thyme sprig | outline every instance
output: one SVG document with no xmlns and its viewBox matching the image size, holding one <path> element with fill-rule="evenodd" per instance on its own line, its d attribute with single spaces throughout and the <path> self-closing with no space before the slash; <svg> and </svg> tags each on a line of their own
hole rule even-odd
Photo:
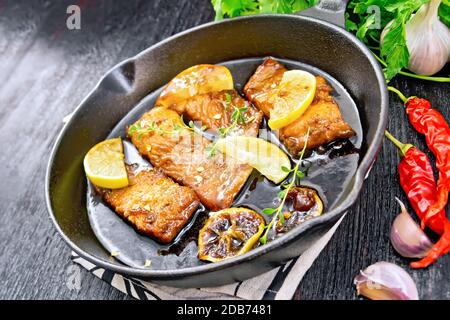
<svg viewBox="0 0 450 320">
<path fill-rule="evenodd" d="M 248 107 L 243 107 L 239 108 L 237 107 L 233 107 L 235 108 L 233 112 L 232 113 L 231 118 L 232 122 L 228 127 L 220 128 L 217 131 L 220 137 L 222 138 L 226 137 L 229 133 L 231 131 L 238 125 L 241 125 L 246 123 L 246 118 L 245 120 L 244 113 L 248 112 Z"/>
<path fill-rule="evenodd" d="M 277 208 L 266 208 L 262 210 L 262 213 L 270 216 L 276 214 L 265 228 L 265 231 L 263 235 L 260 239 L 260 243 L 264 245 L 267 241 L 268 233 L 277 219 L 284 225 L 285 221 L 283 210 L 289 191 L 296 185 L 300 182 L 300 178 L 301 179 L 305 176 L 304 172 L 300 170 L 303 160 L 304 155 L 306 150 L 309 137 L 310 130 L 309 127 L 305 137 L 305 143 L 301 152 L 300 151 L 299 159 L 294 168 L 292 169 L 282 166 L 281 168 L 284 172 L 293 173 L 293 177 L 289 183 L 281 186 L 283 189 L 278 193 L 278 197 L 281 201 Z"/>
<path fill-rule="evenodd" d="M 189 121 L 187 126 L 185 123 L 181 115 L 181 124 L 174 124 L 171 130 L 165 130 L 164 128 L 156 126 L 156 122 L 152 121 L 148 126 L 143 127 L 141 122 L 137 122 L 129 127 L 128 131 L 129 135 L 137 133 L 139 141 L 141 139 L 143 134 L 155 132 L 161 135 L 180 135 L 181 131 L 186 130 L 190 131 L 192 133 L 200 133 L 206 130 L 205 126 L 200 127 L 202 128 L 197 127 L 193 121 Z"/>
<path fill-rule="evenodd" d="M 187 126 L 183 120 L 183 116 L 181 116 L 181 124 L 175 124 L 171 130 L 166 130 L 160 127 L 158 127 L 154 121 L 147 126 L 143 127 L 141 122 L 138 122 L 130 126 L 128 130 L 128 134 L 138 134 L 138 139 L 140 140 L 144 134 L 155 132 L 161 135 L 180 135 L 181 131 L 185 129 L 191 131 L 191 133 L 201 133 L 207 129 L 205 125 L 200 128 L 196 126 L 193 121 L 189 121 Z M 245 113 L 250 109 L 246 106 L 242 107 L 233 106 L 233 111 L 231 114 L 231 123 L 229 126 L 220 128 L 217 131 L 219 138 L 224 138 L 239 125 L 242 125 L 254 120 L 254 118 L 246 118 Z M 217 139 L 204 149 L 208 153 L 208 157 L 212 157 L 216 155 L 217 151 L 216 143 Z M 225 101 L 223 101 L 224 109 L 226 112 L 232 104 L 232 97 L 230 93 L 225 93 Z"/>
<path fill-rule="evenodd" d="M 231 115 L 231 123 L 229 126 L 220 128 L 217 131 L 219 138 L 224 138 L 234 129 L 239 125 L 245 124 L 248 119 L 246 119 L 244 114 L 248 111 L 249 107 L 239 107 L 233 106 L 234 109 Z M 216 144 L 217 138 L 214 142 L 207 146 L 206 150 L 211 158 L 215 156 L 217 151 Z M 225 99 L 224 106 L 225 112 L 231 104 L 232 98 L 229 93 L 225 93 Z"/>
</svg>

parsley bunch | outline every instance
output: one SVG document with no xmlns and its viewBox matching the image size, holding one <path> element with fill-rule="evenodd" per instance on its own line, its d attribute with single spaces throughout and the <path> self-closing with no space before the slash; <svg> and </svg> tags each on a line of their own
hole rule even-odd
<svg viewBox="0 0 450 320">
<path fill-rule="evenodd" d="M 346 19 L 346 30 L 352 32 L 370 48 L 375 51 L 378 59 L 384 68 L 386 80 L 390 81 L 395 75 L 400 74 L 411 77 L 440 82 L 450 82 L 450 77 L 435 77 L 418 75 L 414 73 L 405 71 L 409 63 L 410 54 L 407 47 L 405 26 L 413 14 L 417 12 L 421 6 L 429 2 L 431 0 L 351 0 L 347 6 Z M 321 0 L 211 0 L 216 14 L 215 19 L 220 20 L 226 17 L 231 18 L 239 16 L 264 13 L 294 13 L 318 4 Z M 443 0 L 439 8 L 439 19 L 450 28 L 450 0 Z M 381 35 L 383 30 L 390 23 L 390 27 L 384 36 L 383 44 L 381 42 Z"/>
<path fill-rule="evenodd" d="M 269 13 L 293 13 L 312 7 L 320 1 L 318 0 L 211 0 L 213 6 L 216 13 L 215 20 L 220 20 L 226 17 L 231 18 L 245 15 Z"/>
</svg>

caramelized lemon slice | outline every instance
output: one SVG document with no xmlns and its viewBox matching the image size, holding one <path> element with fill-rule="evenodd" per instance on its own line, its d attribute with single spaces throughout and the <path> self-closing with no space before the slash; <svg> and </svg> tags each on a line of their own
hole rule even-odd
<svg viewBox="0 0 450 320">
<path fill-rule="evenodd" d="M 319 216 L 323 214 L 324 208 L 323 202 L 318 193 L 315 189 L 308 187 L 293 187 L 287 194 L 286 202 L 290 210 L 283 214 L 285 222 L 283 224 L 279 221 L 277 221 L 276 228 L 277 233 L 285 233 L 306 221 Z"/>
<path fill-rule="evenodd" d="M 259 172 L 270 180 L 277 184 L 284 180 L 289 173 L 291 166 L 288 156 L 279 148 L 275 145 L 265 140 L 256 137 L 236 136 L 232 136 L 217 140 L 216 144 L 216 148 L 221 152 L 251 166 L 259 171 Z"/>
<path fill-rule="evenodd" d="M 265 221 L 263 217 L 254 211 L 246 208 L 228 208 L 215 213 L 207 220 L 204 226 L 199 232 L 198 247 L 198 253 L 199 259 L 213 262 L 217 262 L 229 258 L 243 254 L 251 250 L 257 244 L 265 226 Z"/>
<path fill-rule="evenodd" d="M 274 94 L 270 97 L 273 107 L 270 112 L 270 117 L 268 124 L 271 129 L 277 130 L 290 124 L 302 115 L 307 109 L 314 99 L 316 88 L 316 80 L 315 76 L 308 72 L 299 70 L 291 70 L 285 72 L 279 85 L 274 90 Z"/>
<path fill-rule="evenodd" d="M 128 184 L 128 179 L 124 161 L 123 145 L 120 138 L 113 139 L 109 139 L 99 143 L 89 150 L 84 159 L 84 169 L 89 180 L 95 185 L 102 188 L 115 189 L 126 187 Z"/>
<path fill-rule="evenodd" d="M 183 71 L 170 81 L 164 89 L 156 102 L 156 106 L 169 107 L 177 104 L 196 95 L 225 90 L 233 90 L 233 78 L 228 68 L 221 66 L 204 64 L 191 67 Z"/>
</svg>

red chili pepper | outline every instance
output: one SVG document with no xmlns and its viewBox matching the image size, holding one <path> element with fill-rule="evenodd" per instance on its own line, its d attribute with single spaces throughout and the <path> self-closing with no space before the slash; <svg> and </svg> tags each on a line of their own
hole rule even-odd
<svg viewBox="0 0 450 320">
<path fill-rule="evenodd" d="M 398 166 L 399 177 L 401 186 L 408 198 L 411 205 L 419 218 L 423 219 L 432 205 L 436 202 L 436 185 L 431 164 L 426 154 L 410 144 L 403 144 L 386 131 L 385 134 L 398 148 L 402 158 Z M 445 212 L 443 210 L 440 214 L 432 217 L 428 222 L 429 227 L 438 234 L 442 234 L 444 231 Z"/>
<path fill-rule="evenodd" d="M 410 202 L 417 215 L 423 220 L 429 210 L 436 202 L 436 186 L 432 168 L 429 160 L 425 153 L 424 153 L 410 144 L 403 144 L 386 131 L 386 136 L 399 148 L 402 158 L 398 166 L 400 179 L 400 183 Z M 442 235 L 440 239 L 432 248 L 424 259 L 411 263 L 412 268 L 425 268 L 434 262 L 441 256 L 450 251 L 450 222 L 446 217 L 444 210 L 440 210 L 437 214 L 432 216 L 428 219 L 427 224 L 431 229 L 437 233 Z"/>
<path fill-rule="evenodd" d="M 435 244 L 431 249 L 427 256 L 420 260 L 409 264 L 414 268 L 425 268 L 436 261 L 440 256 L 444 255 L 450 251 L 450 221 L 446 220 L 445 223 L 445 230 L 443 234 L 439 240 Z"/>
<path fill-rule="evenodd" d="M 447 218 L 444 210 L 448 200 L 448 194 L 450 190 L 450 129 L 447 122 L 439 111 L 431 108 L 430 102 L 424 99 L 413 97 L 408 99 L 395 88 L 389 87 L 389 90 L 396 92 L 405 104 L 410 123 L 412 124 L 416 131 L 425 135 L 427 145 L 434 154 L 436 158 L 436 166 L 439 171 L 439 177 L 436 192 L 436 202 L 430 206 L 427 213 L 422 219 L 422 228 L 424 228 L 425 224 L 430 225 L 432 219 L 436 218 L 444 223 L 444 231 L 440 239 L 432 248 L 426 257 L 419 261 L 411 263 L 411 266 L 415 268 L 425 268 L 443 255 L 450 251 L 450 222 Z"/>
<path fill-rule="evenodd" d="M 436 166 L 439 171 L 439 178 L 437 186 L 437 202 L 430 207 L 429 211 L 422 220 L 422 229 L 428 221 L 431 217 L 440 213 L 446 206 L 448 199 L 448 194 L 450 190 L 450 129 L 448 124 L 443 116 L 438 110 L 431 108 L 430 102 L 424 99 L 415 97 L 407 98 L 398 90 L 392 87 L 388 87 L 389 90 L 395 92 L 406 105 L 406 111 L 410 122 L 418 133 L 425 135 L 427 145 L 436 157 Z"/>
<path fill-rule="evenodd" d="M 424 99 L 414 97 L 407 100 L 406 105 L 406 109 L 410 122 L 417 132 L 425 135 L 427 145 L 436 157 L 436 166 L 439 171 L 439 179 L 437 185 L 437 202 L 432 206 L 422 222 L 423 224 L 434 215 L 438 214 L 440 210 L 444 209 L 448 200 L 448 194 L 450 190 L 450 129 L 446 121 L 440 112 L 435 109 L 432 109 L 430 103 Z"/>
<path fill-rule="evenodd" d="M 410 122 L 417 131 L 425 135 L 427 145 L 436 157 L 436 166 L 439 171 L 439 177 L 437 185 L 437 200 L 435 204 L 431 206 L 422 223 L 426 223 L 432 218 L 437 216 L 440 217 L 448 201 L 448 194 L 450 190 L 450 129 L 446 121 L 440 112 L 435 109 L 432 109 L 430 104 L 427 100 L 413 97 L 406 102 L 406 109 Z M 425 268 L 434 262 L 441 256 L 450 251 L 450 223 L 446 218 L 444 232 L 438 242 L 434 245 L 429 253 L 426 257 L 419 261 L 411 263 L 411 266 L 415 268 Z"/>
</svg>

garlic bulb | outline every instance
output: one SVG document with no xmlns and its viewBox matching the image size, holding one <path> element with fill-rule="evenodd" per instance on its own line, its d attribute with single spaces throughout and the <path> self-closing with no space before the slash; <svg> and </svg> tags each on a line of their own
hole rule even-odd
<svg viewBox="0 0 450 320">
<path fill-rule="evenodd" d="M 403 203 L 396 197 L 397 202 L 400 204 L 401 212 L 395 219 L 391 228 L 390 239 L 395 250 L 404 257 L 415 258 L 420 258 L 425 257 L 433 245 L 433 244 L 424 232 L 408 213 Z"/>
<path fill-rule="evenodd" d="M 410 56 L 407 68 L 417 74 L 426 76 L 434 74 L 441 70 L 450 59 L 450 31 L 448 27 L 440 21 L 438 14 L 438 10 L 442 0 L 429 0 L 431 1 L 421 6 L 420 8 L 405 25 L 406 33 L 406 40 L 407 46 Z M 380 40 L 382 44 L 385 37 L 394 22 L 393 20 L 386 25 L 381 34 Z"/>
<path fill-rule="evenodd" d="M 358 295 L 362 295 L 373 300 L 418 300 L 418 293 L 417 288 L 413 280 L 405 270 L 394 264 L 387 262 L 378 262 L 364 269 L 355 277 L 354 282 L 356 286 Z"/>
<path fill-rule="evenodd" d="M 407 45 L 410 55 L 409 64 L 408 69 L 420 75 L 433 75 L 442 69 L 450 57 L 450 31 L 445 24 L 440 21 L 438 15 L 438 9 L 442 0 L 432 0 L 428 3 L 423 5 L 411 19 L 406 24 L 406 35 Z"/>
</svg>

